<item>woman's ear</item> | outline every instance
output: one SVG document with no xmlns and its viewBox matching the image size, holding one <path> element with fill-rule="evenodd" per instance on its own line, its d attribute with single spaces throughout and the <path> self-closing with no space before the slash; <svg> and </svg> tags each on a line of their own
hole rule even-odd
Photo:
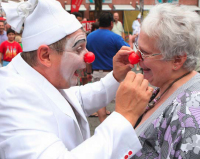
<svg viewBox="0 0 200 159">
<path fill-rule="evenodd" d="M 173 70 L 177 70 L 181 68 L 187 59 L 187 54 L 185 53 L 184 55 L 180 56 L 176 56 L 173 61 Z"/>
<path fill-rule="evenodd" d="M 50 50 L 49 46 L 45 45 L 41 45 L 38 49 L 37 52 L 38 62 L 47 67 L 50 67 L 52 63 L 51 64 L 50 55 Z"/>
</svg>

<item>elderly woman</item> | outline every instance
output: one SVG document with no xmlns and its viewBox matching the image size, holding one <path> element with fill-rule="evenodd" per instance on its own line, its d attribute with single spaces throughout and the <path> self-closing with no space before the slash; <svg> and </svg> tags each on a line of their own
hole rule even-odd
<svg viewBox="0 0 200 159">
<path fill-rule="evenodd" d="M 142 60 L 139 63 L 144 72 L 144 77 L 156 88 L 148 105 L 146 112 L 141 116 L 136 125 L 136 131 L 143 148 L 132 158 L 147 159 L 145 158 L 157 159 L 178 158 L 195 159 L 200 158 L 200 74 L 194 71 L 200 52 L 200 17 L 194 12 L 189 11 L 176 5 L 168 4 L 161 4 L 154 7 L 143 21 L 140 34 L 137 53 L 141 55 Z"/>
</svg>

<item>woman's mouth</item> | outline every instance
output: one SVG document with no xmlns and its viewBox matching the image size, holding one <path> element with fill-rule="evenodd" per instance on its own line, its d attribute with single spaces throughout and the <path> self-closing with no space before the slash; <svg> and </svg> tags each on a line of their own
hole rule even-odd
<svg viewBox="0 0 200 159">
<path fill-rule="evenodd" d="M 144 72 L 149 72 L 151 70 L 147 68 L 143 68 L 143 72 L 146 73 Z"/>
</svg>

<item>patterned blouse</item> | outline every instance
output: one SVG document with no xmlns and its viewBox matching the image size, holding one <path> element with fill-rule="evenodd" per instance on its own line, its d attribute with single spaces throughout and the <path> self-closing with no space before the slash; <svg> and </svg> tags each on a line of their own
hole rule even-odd
<svg viewBox="0 0 200 159">
<path fill-rule="evenodd" d="M 186 83 L 176 90 L 147 120 L 136 129 L 136 132 L 142 145 L 142 150 L 137 153 L 132 159 L 200 159 L 200 75 L 199 73 L 196 75 Z"/>
</svg>

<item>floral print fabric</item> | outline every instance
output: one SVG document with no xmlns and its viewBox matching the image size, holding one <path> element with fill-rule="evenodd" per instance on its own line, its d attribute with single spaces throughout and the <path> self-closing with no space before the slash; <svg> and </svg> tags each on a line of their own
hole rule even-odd
<svg viewBox="0 0 200 159">
<path fill-rule="evenodd" d="M 139 135 L 139 138 L 143 148 L 136 155 L 131 158 L 134 159 L 192 159 L 200 159 L 200 82 L 198 82 L 198 89 L 193 86 L 189 87 L 177 96 L 174 99 L 159 116 L 155 118 L 144 132 Z"/>
</svg>

